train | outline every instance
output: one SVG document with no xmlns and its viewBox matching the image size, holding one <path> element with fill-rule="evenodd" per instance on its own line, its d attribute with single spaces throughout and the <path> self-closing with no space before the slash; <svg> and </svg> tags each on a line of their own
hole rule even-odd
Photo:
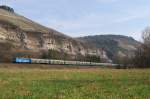
<svg viewBox="0 0 150 99">
<path fill-rule="evenodd" d="M 58 65 L 71 65 L 86 66 L 118 66 L 118 64 L 107 63 L 103 63 L 89 62 L 75 61 L 60 60 L 48 59 L 42 59 L 28 58 L 13 58 L 13 63 L 20 63 L 35 64 L 43 64 Z"/>
</svg>

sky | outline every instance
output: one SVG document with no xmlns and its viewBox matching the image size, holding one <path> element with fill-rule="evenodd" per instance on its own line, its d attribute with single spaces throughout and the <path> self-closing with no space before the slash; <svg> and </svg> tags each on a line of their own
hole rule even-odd
<svg viewBox="0 0 150 99">
<path fill-rule="evenodd" d="M 141 40 L 141 33 L 144 28 L 150 25 L 150 0 L 1 0 L 0 3 L 2 4 L 6 4 L 14 8 L 15 12 L 16 12 L 43 25 L 57 30 L 61 32 L 70 36 L 75 37 L 91 35 L 112 34 L 117 34 L 131 36 L 138 40 Z"/>
</svg>

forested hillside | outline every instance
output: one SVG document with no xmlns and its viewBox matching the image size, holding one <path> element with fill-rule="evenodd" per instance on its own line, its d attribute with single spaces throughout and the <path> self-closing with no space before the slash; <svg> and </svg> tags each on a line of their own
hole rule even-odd
<svg viewBox="0 0 150 99">
<path fill-rule="evenodd" d="M 78 38 L 79 39 L 89 44 L 91 44 L 95 46 L 97 47 L 95 48 L 100 48 L 106 51 L 109 58 L 113 59 L 115 57 L 119 55 L 120 56 L 132 55 L 139 45 L 140 43 L 131 37 L 119 35 L 97 35 L 95 36 L 89 36 Z"/>
</svg>

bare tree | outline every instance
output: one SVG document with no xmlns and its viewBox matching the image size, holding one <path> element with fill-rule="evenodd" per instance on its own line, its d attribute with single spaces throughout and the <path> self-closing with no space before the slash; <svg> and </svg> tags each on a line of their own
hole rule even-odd
<svg viewBox="0 0 150 99">
<path fill-rule="evenodd" d="M 146 27 L 142 33 L 143 44 L 142 42 L 141 46 L 139 46 L 139 47 L 135 53 L 134 62 L 135 66 L 142 68 L 149 68 L 150 66 L 150 27 Z"/>
<path fill-rule="evenodd" d="M 150 46 L 150 27 L 146 27 L 144 31 L 142 32 L 142 36 L 143 42 L 145 45 Z"/>
</svg>

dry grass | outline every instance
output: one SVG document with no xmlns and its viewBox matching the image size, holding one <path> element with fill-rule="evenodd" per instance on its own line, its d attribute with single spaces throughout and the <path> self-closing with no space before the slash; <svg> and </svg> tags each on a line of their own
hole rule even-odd
<svg viewBox="0 0 150 99">
<path fill-rule="evenodd" d="M 1 66 L 0 73 L 0 98 L 9 99 L 48 99 L 46 98 L 53 99 L 149 99 L 150 95 L 150 70 L 135 70 L 137 69 L 131 70 L 122 70 L 110 69 L 90 68 L 78 68 L 80 69 L 74 68 L 66 68 L 66 67 L 61 69 L 55 68 L 28 68 L 33 65 L 23 65 L 29 67 L 27 68 L 18 68 L 18 66 L 14 67 L 10 67 L 15 65 L 9 65 L 10 66 L 6 68 L 6 66 Z M 3 64 L 5 65 L 9 66 L 7 65 L 9 64 Z"/>
</svg>

